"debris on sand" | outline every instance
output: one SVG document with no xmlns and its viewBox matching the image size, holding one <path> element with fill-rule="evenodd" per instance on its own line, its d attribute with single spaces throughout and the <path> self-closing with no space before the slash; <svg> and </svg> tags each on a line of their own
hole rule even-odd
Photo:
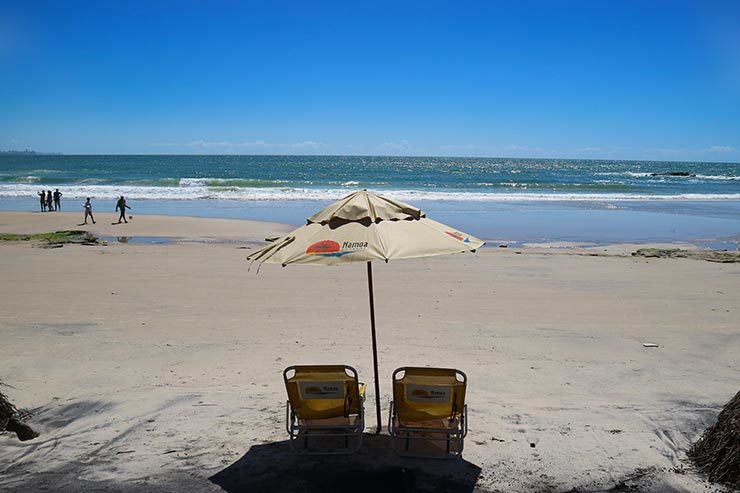
<svg viewBox="0 0 740 493">
<path fill-rule="evenodd" d="M 656 258 L 688 258 L 713 262 L 726 263 L 740 263 L 740 251 L 700 250 L 671 249 L 653 248 L 641 248 L 630 254 L 635 257 Z"/>
<path fill-rule="evenodd" d="M 87 231 L 81 230 L 65 230 L 56 232 L 27 234 L 0 234 L 0 242 L 15 242 L 19 241 L 38 242 L 41 247 L 46 248 L 57 248 L 65 244 L 97 245 L 99 241 L 97 237 Z"/>
<path fill-rule="evenodd" d="M 24 441 L 36 438 L 39 434 L 29 426 L 21 421 L 29 415 L 20 411 L 9 401 L 6 395 L 0 392 L 0 434 L 6 431 L 15 432 L 19 440 Z"/>
<path fill-rule="evenodd" d="M 700 469 L 707 474 L 709 480 L 729 485 L 736 488 L 740 488 L 740 391 L 723 409 L 719 415 L 715 424 L 706 430 L 702 436 L 689 450 L 688 455 Z"/>
</svg>

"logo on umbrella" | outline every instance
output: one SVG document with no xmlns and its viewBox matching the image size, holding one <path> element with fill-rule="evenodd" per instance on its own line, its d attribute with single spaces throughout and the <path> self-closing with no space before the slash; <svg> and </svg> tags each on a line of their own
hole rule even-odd
<svg viewBox="0 0 740 493">
<path fill-rule="evenodd" d="M 456 239 L 465 243 L 469 243 L 471 242 L 469 237 L 464 237 L 461 233 L 456 231 L 452 232 L 448 231 L 445 231 L 446 234 Z"/>
<path fill-rule="evenodd" d="M 338 242 L 331 240 L 323 240 L 310 245 L 306 250 L 306 254 L 328 257 L 339 257 L 354 252 L 350 251 L 341 251 L 341 247 Z"/>
</svg>

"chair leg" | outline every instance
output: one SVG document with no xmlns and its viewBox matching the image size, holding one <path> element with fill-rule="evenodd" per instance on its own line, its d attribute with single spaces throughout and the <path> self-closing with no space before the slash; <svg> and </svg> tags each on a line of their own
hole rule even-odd
<svg viewBox="0 0 740 493">
<path fill-rule="evenodd" d="M 408 432 L 406 432 L 406 441 L 405 445 L 406 451 L 407 453 L 409 451 L 410 443 L 410 433 Z"/>
</svg>

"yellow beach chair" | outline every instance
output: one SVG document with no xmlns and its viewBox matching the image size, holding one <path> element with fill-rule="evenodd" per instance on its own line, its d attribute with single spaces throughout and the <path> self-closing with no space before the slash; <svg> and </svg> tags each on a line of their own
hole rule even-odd
<svg viewBox="0 0 740 493">
<path fill-rule="evenodd" d="M 346 365 L 316 365 L 314 366 L 290 366 L 283 371 L 288 398 L 286 406 L 286 429 L 289 435 L 291 449 L 302 454 L 344 454 L 351 453 L 359 449 L 362 443 L 362 435 L 364 428 L 364 410 L 365 384 L 358 382 L 358 375 L 355 369 Z M 309 436 L 314 447 L 318 442 L 323 447 L 309 449 Z M 302 442 L 301 447 L 296 442 Z"/>
<path fill-rule="evenodd" d="M 409 367 L 404 367 L 393 371 L 393 399 L 390 410 L 389 427 L 394 449 L 399 455 L 415 457 L 442 458 L 455 458 L 462 454 L 464 439 L 468 430 L 467 407 L 465 400 L 467 377 L 462 371 L 454 369 Z"/>
</svg>

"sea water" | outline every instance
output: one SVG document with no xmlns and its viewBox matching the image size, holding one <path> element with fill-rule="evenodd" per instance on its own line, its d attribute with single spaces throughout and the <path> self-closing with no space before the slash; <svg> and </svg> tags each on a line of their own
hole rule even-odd
<svg viewBox="0 0 740 493">
<path fill-rule="evenodd" d="M 420 207 L 430 216 L 481 237 L 501 241 L 574 241 L 578 242 L 669 241 L 722 241 L 734 245 L 740 238 L 740 163 L 717 163 L 538 159 L 328 156 L 240 156 L 0 155 L 0 210 L 37 210 L 39 190 L 62 190 L 64 210 L 82 210 L 80 200 L 90 195 L 98 211 L 114 208 L 115 198 L 123 194 L 136 213 L 180 214 L 194 216 L 241 218 L 302 224 L 306 217 L 330 202 L 364 187 Z"/>
</svg>

